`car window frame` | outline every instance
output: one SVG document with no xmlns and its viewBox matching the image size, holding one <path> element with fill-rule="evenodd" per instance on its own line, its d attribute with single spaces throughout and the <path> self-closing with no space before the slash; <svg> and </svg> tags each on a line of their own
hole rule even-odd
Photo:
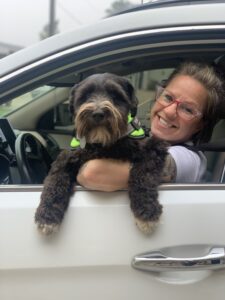
<svg viewBox="0 0 225 300">
<path fill-rule="evenodd" d="M 138 55 L 143 55 L 147 48 L 152 55 L 161 55 L 171 51 L 175 52 L 175 49 L 179 50 L 182 46 L 186 48 L 195 45 L 203 46 L 216 44 L 215 35 L 218 41 L 223 40 L 225 29 L 225 25 L 216 24 L 214 25 L 202 25 L 152 29 L 138 31 L 106 37 L 95 41 L 90 42 L 62 51 L 40 60 L 32 63 L 0 78 L 0 103 L 10 99 L 46 83 L 60 76 L 64 76 L 72 72 L 77 72 L 83 70 L 89 69 L 97 64 L 107 64 L 109 60 L 114 61 L 119 61 L 129 57 L 131 58 Z M 223 45 L 219 41 L 218 44 Z M 208 46 L 209 50 L 212 48 Z"/>
<path fill-rule="evenodd" d="M 171 53 L 180 53 L 182 49 L 187 51 L 187 45 L 192 46 L 193 53 L 199 46 L 201 50 L 207 43 L 208 47 L 204 50 L 210 49 L 213 50 L 218 48 L 218 44 L 223 46 L 219 51 L 223 52 L 225 48 L 225 44 L 222 33 L 225 33 L 225 26 L 218 25 L 214 26 L 204 25 L 206 26 L 192 26 L 176 28 L 170 28 L 168 35 L 168 30 L 144 30 L 143 32 L 139 32 L 141 39 L 148 37 L 144 43 L 140 45 L 137 40 L 133 40 L 135 35 L 128 35 L 126 39 L 121 42 L 121 35 L 114 39 L 115 42 L 114 49 L 108 49 L 108 52 L 100 53 L 96 55 L 100 42 L 92 45 L 93 49 L 92 56 L 87 56 L 90 50 L 88 45 L 83 45 L 84 48 L 87 47 L 86 51 L 82 54 L 76 47 L 49 57 L 51 62 L 47 69 L 47 65 L 48 59 L 42 60 L 19 70 L 2 78 L 7 87 L 7 85 L 16 81 L 21 83 L 18 89 L 13 89 L 6 95 L 4 92 L 5 85 L 0 87 L 0 95 L 7 98 L 11 97 L 16 93 L 20 94 L 24 91 L 31 90 L 31 87 L 39 86 L 43 83 L 46 83 L 60 75 L 63 76 L 66 74 L 73 72 L 90 70 L 93 66 L 106 64 L 107 57 L 111 63 L 121 61 L 126 57 L 127 60 L 127 50 L 129 49 L 129 58 L 137 57 L 137 55 L 145 55 L 144 51 L 148 50 L 148 55 L 150 54 L 154 57 L 161 55 L 168 55 Z M 64 68 L 61 68 L 60 64 L 65 55 L 68 55 L 68 60 L 65 64 Z M 77 55 L 81 59 L 70 65 L 69 61 Z M 30 73 L 31 69 L 34 72 L 30 79 L 30 82 L 23 82 Z M 43 63 L 46 67 L 39 71 L 42 75 L 35 77 L 37 69 L 43 67 Z M 109 47 L 110 37 L 109 40 L 101 39 L 105 46 Z M 60 63 L 54 67 L 54 61 L 58 58 L 60 59 Z M 215 30 L 220 28 L 220 31 L 216 34 L 217 39 L 213 38 L 215 34 Z M 189 33 L 192 39 L 186 35 L 184 36 L 184 32 Z M 125 46 L 120 49 L 121 43 Z M 154 40 L 149 41 L 150 37 Z M 224 42 L 219 43 L 220 39 Z M 159 34 L 160 32 L 162 35 L 160 38 Z M 94 46 L 98 47 L 94 50 Z M 161 38 L 161 43 L 158 39 Z M 88 68 L 86 67 L 89 62 Z M 70 54 L 67 53 L 69 50 Z"/>
</svg>

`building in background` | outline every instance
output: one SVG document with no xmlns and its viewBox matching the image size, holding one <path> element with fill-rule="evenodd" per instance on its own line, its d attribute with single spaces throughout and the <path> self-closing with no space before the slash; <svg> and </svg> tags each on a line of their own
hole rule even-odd
<svg viewBox="0 0 225 300">
<path fill-rule="evenodd" d="M 23 48 L 20 46 L 18 46 L 6 43 L 0 42 L 0 59 L 19 50 Z"/>
</svg>

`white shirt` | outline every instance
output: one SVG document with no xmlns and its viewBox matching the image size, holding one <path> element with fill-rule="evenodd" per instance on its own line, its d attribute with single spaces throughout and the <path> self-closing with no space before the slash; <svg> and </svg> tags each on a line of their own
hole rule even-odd
<svg viewBox="0 0 225 300">
<path fill-rule="evenodd" d="M 176 182 L 183 183 L 194 183 L 202 181 L 204 175 L 206 171 L 207 160 L 203 153 L 201 151 L 195 152 L 186 148 L 186 147 L 177 145 L 179 146 L 171 146 L 168 150 L 168 151 L 171 155 L 175 161 L 177 170 Z"/>
</svg>

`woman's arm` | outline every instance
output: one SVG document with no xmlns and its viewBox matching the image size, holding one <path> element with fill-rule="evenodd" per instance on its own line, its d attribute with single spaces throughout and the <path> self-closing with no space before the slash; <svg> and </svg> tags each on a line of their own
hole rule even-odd
<svg viewBox="0 0 225 300">
<path fill-rule="evenodd" d="M 87 188 L 93 190 L 98 190 L 108 192 L 110 192 L 122 189 L 126 189 L 128 186 L 128 182 L 131 165 L 130 162 L 126 162 L 118 160 L 108 159 L 95 159 L 89 161 L 82 166 L 78 174 L 77 179 L 78 183 Z M 174 182 L 176 178 L 176 165 L 173 157 L 169 154 L 167 157 L 165 165 L 162 176 L 162 183 Z"/>
<path fill-rule="evenodd" d="M 130 168 L 130 162 L 126 162 L 117 160 L 109 159 L 95 159 L 89 161 L 82 166 L 78 174 L 77 179 L 78 183 L 85 187 L 89 189 L 95 190 L 99 190 L 109 192 L 127 188 L 129 176 Z"/>
<path fill-rule="evenodd" d="M 166 158 L 166 159 L 162 174 L 162 183 L 172 183 L 176 181 L 177 171 L 177 169 L 175 161 L 172 155 L 168 154 Z"/>
</svg>

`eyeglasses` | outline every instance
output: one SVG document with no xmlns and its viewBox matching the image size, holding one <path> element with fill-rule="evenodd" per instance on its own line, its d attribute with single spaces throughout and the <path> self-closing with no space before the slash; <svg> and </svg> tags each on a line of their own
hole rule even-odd
<svg viewBox="0 0 225 300">
<path fill-rule="evenodd" d="M 179 116 L 184 119 L 189 121 L 197 117 L 199 117 L 203 114 L 195 107 L 195 105 L 184 101 L 180 101 L 180 100 L 175 98 L 171 93 L 161 86 L 157 86 L 156 97 L 157 104 L 158 103 L 162 105 L 162 106 L 167 107 L 175 103 L 177 104 L 176 111 Z"/>
</svg>

